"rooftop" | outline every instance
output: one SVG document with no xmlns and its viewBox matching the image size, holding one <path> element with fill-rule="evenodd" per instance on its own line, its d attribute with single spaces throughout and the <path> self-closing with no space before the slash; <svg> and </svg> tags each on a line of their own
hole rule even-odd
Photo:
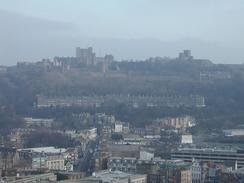
<svg viewBox="0 0 244 183">
<path fill-rule="evenodd" d="M 114 182 L 118 180 L 132 178 L 138 178 L 142 176 L 143 176 L 145 175 L 137 174 L 132 174 L 126 173 L 119 171 L 115 171 L 103 170 L 105 171 L 101 171 L 93 173 L 93 176 L 86 178 L 89 179 L 98 179 L 103 181 L 104 182 Z"/>
<path fill-rule="evenodd" d="M 66 152 L 66 149 L 62 148 L 48 147 L 38 147 L 36 148 L 32 148 L 20 149 L 20 151 L 28 151 L 38 153 L 62 153 Z"/>
<path fill-rule="evenodd" d="M 180 148 L 179 147 L 178 152 L 196 152 L 211 153 L 237 153 L 237 152 L 241 153 L 241 151 L 239 151 L 232 149 L 223 149 L 217 148 L 219 149 L 215 148 L 217 149 L 213 148 Z"/>
</svg>

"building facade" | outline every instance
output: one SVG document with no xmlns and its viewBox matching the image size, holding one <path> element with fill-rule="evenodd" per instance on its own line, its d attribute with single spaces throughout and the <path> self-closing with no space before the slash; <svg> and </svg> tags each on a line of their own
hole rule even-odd
<svg viewBox="0 0 244 183">
<path fill-rule="evenodd" d="M 211 161 L 215 163 L 220 163 L 222 164 L 226 162 L 229 162 L 233 164 L 236 164 L 237 168 L 239 168 L 244 167 L 244 151 L 229 150 L 215 149 L 204 149 L 184 148 L 179 148 L 179 149 L 171 154 L 171 159 L 178 159 L 183 160 L 187 162 L 191 162 L 193 158 L 194 159 L 200 161 L 207 162 Z"/>
</svg>

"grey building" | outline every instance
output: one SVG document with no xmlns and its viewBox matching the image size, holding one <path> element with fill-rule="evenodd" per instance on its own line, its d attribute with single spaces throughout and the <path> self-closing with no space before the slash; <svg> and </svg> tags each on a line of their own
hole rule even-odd
<svg viewBox="0 0 244 183">
<path fill-rule="evenodd" d="M 236 164 L 236 167 L 239 168 L 244 167 L 244 151 L 236 150 L 232 150 L 212 149 L 203 149 L 185 148 L 181 148 L 171 154 L 171 159 L 178 159 L 183 160 L 187 162 L 191 162 L 193 158 L 194 159 L 200 161 L 206 162 L 211 161 L 215 163 L 220 163 L 231 162 L 234 164 Z"/>
</svg>

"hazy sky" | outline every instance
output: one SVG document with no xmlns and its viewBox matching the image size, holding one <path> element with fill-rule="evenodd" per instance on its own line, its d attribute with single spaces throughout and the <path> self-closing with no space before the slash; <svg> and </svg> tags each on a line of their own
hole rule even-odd
<svg viewBox="0 0 244 183">
<path fill-rule="evenodd" d="M 58 56 L 70 56 L 74 55 L 74 47 L 79 46 L 84 47 L 93 46 L 98 55 L 103 55 L 107 53 L 112 53 L 118 60 L 131 58 L 136 59 L 144 59 L 151 56 L 165 56 L 176 57 L 178 53 L 183 49 L 191 49 L 195 57 L 200 58 L 207 58 L 217 63 L 244 63 L 244 0 L 0 0 L 0 64 L 6 64 L 10 65 L 20 61 L 37 61 L 42 58 Z"/>
</svg>

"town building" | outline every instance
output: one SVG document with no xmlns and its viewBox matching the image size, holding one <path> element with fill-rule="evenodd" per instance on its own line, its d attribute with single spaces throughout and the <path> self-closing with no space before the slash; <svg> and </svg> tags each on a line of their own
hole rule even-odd
<svg viewBox="0 0 244 183">
<path fill-rule="evenodd" d="M 64 183 L 65 182 L 71 181 L 70 182 L 76 181 L 78 182 L 86 176 L 84 172 L 68 172 L 58 171 L 57 176 L 60 176 L 64 178 L 65 179 Z M 58 182 L 62 182 L 64 181 L 60 181 Z"/>
<path fill-rule="evenodd" d="M 114 125 L 114 132 L 117 133 L 122 133 L 123 131 L 123 124 L 120 122 L 116 122 Z"/>
<path fill-rule="evenodd" d="M 31 168 L 34 169 L 40 169 L 57 170 L 65 170 L 64 157 L 63 155 L 59 154 L 37 154 L 32 157 L 32 164 Z"/>
<path fill-rule="evenodd" d="M 145 138 L 141 137 L 143 136 L 132 134 L 125 134 L 124 136 L 123 134 L 123 139 L 118 141 L 115 141 L 114 144 L 123 145 L 146 145 L 146 141 Z"/>
<path fill-rule="evenodd" d="M 181 117 L 171 117 L 163 119 L 161 123 L 166 126 L 169 127 L 171 127 L 177 129 L 181 129 L 188 128 L 192 127 L 196 125 L 195 123 L 195 119 L 191 116 L 183 116 Z"/>
<path fill-rule="evenodd" d="M 0 169 L 6 171 L 4 170 L 11 169 L 12 169 L 18 164 L 19 158 L 17 151 L 17 149 L 16 148 L 0 147 Z"/>
<path fill-rule="evenodd" d="M 84 183 L 105 183 L 147 183 L 147 176 L 144 174 L 133 174 L 125 173 L 120 171 L 116 171 L 104 170 L 105 171 L 94 172 L 92 176 L 79 180 L 79 182 Z"/>
<path fill-rule="evenodd" d="M 65 170 L 65 159 L 64 154 L 65 156 L 66 149 L 60 148 L 59 149 L 52 147 L 41 147 L 39 148 L 35 148 L 19 149 L 18 152 L 20 161 L 25 168 L 34 169 L 40 169 L 59 170 Z"/>
<path fill-rule="evenodd" d="M 84 130 L 83 134 L 84 133 L 85 133 L 87 138 L 93 140 L 97 137 L 97 128 L 92 128 L 90 129 Z"/>
<path fill-rule="evenodd" d="M 232 163 L 233 165 L 236 164 L 236 167 L 239 168 L 244 167 L 244 151 L 238 150 L 234 150 L 214 149 L 209 149 L 203 148 L 205 149 L 187 148 L 179 148 L 179 149 L 171 153 L 171 159 L 178 159 L 183 160 L 187 162 L 191 162 L 193 158 L 194 159 L 200 161 L 207 162 L 212 161 L 212 162 L 221 164 L 226 163 Z"/>
<path fill-rule="evenodd" d="M 181 136 L 181 144 L 192 144 L 193 143 L 193 139 L 191 134 L 184 134 L 182 135 Z"/>
<path fill-rule="evenodd" d="M 110 144 L 108 147 L 108 152 L 110 157 L 130 157 L 139 158 L 140 154 L 140 145 L 124 145 Z"/>
<path fill-rule="evenodd" d="M 155 150 L 151 148 L 141 148 L 140 151 L 140 159 L 145 160 L 152 160 L 154 157 L 154 152 Z"/>
<path fill-rule="evenodd" d="M 145 162 L 145 161 L 137 165 L 137 173 L 146 173 L 147 175 L 148 183 L 192 183 L 192 181 L 191 164 L 187 163 L 185 163 L 182 161 L 175 161 L 163 160 L 159 161 L 159 160 L 155 162 L 153 161 L 149 162 Z"/>
<path fill-rule="evenodd" d="M 139 96 L 117 95 L 95 96 L 94 96 L 66 97 L 55 97 L 37 95 L 37 107 L 39 108 L 52 107 L 69 107 L 73 106 L 92 107 L 108 106 L 112 106 L 115 104 L 110 102 L 113 101 L 120 104 L 125 104 L 131 106 L 133 106 L 136 102 L 139 108 L 140 107 L 163 106 L 172 107 L 181 107 L 179 106 L 195 107 L 200 108 L 205 107 L 205 98 L 202 96 L 197 96 L 193 95 L 187 96 L 157 96 L 153 97 L 149 96 Z"/>
<path fill-rule="evenodd" d="M 244 136 L 244 129 L 226 129 L 228 130 L 223 130 L 223 132 L 224 136 L 229 137 L 240 136 Z"/>
<path fill-rule="evenodd" d="M 237 170 L 229 171 L 221 172 L 221 174 L 219 176 L 219 182 L 224 183 L 240 183 L 244 182 L 244 168 L 241 168 Z"/>
<path fill-rule="evenodd" d="M 107 164 L 108 169 L 112 170 L 113 171 L 119 171 L 131 173 L 143 173 L 147 174 L 149 173 L 148 170 L 151 169 L 151 166 L 156 166 L 158 167 L 167 165 L 165 164 L 176 165 L 187 165 L 181 160 L 166 160 L 159 158 L 155 158 L 151 156 L 153 158 L 149 159 L 148 156 L 146 159 L 142 159 L 143 157 L 138 158 L 132 157 L 109 157 L 108 160 L 108 166 Z M 190 163 L 186 164 L 189 165 L 189 164 Z"/>
<path fill-rule="evenodd" d="M 191 167 L 192 175 L 192 183 L 203 183 L 203 169 L 199 161 L 197 161 L 193 159 Z"/>
<path fill-rule="evenodd" d="M 27 118 L 24 118 L 24 121 L 27 127 L 43 127 L 50 128 L 52 127 L 54 123 L 54 119 L 41 119 L 29 117 L 25 117 Z"/>
<path fill-rule="evenodd" d="M 53 173 L 44 173 L 42 174 L 33 175 L 25 176 L 12 177 L 10 178 L 12 179 L 8 180 L 9 179 L 7 176 L 6 180 L 7 179 L 6 183 L 7 182 L 14 183 L 29 183 L 38 182 L 42 183 L 55 182 L 57 181 L 57 176 Z M 3 180 L 1 181 L 1 178 L 0 181 L 2 182 L 6 182 L 5 181 Z"/>
</svg>

